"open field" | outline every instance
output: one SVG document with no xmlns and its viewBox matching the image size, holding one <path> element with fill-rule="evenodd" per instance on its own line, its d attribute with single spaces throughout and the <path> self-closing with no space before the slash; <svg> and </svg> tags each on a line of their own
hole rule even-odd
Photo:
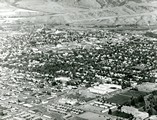
<svg viewBox="0 0 157 120">
<path fill-rule="evenodd" d="M 120 94 L 118 94 L 106 100 L 109 102 L 119 104 L 121 105 L 126 103 L 130 100 L 131 100 L 132 97 L 137 98 L 141 96 L 142 95 L 143 96 L 147 94 L 144 92 L 130 90 L 130 91 L 125 92 Z"/>
<path fill-rule="evenodd" d="M 88 104 L 78 107 L 84 110 L 89 111 L 95 113 L 101 114 L 101 111 L 105 109 L 99 107 L 90 105 L 91 104 Z"/>
<path fill-rule="evenodd" d="M 116 120 L 116 117 L 112 116 L 112 117 L 108 115 L 100 115 L 95 113 L 89 112 L 87 112 L 81 115 L 79 115 L 79 117 L 84 118 L 90 120 L 105 120 L 109 119 Z"/>
<path fill-rule="evenodd" d="M 108 102 L 119 104 L 121 105 L 129 101 L 130 99 L 130 97 L 121 95 L 117 94 L 119 95 L 116 95 L 111 98 L 107 99 Z"/>
</svg>

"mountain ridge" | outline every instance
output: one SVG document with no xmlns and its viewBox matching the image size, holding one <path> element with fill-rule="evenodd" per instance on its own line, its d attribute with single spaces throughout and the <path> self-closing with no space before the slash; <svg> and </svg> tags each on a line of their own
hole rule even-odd
<svg viewBox="0 0 157 120">
<path fill-rule="evenodd" d="M 157 24 L 157 0 L 39 0 L 9 0 L 2 0 L 0 1 L 6 2 L 16 7 L 20 8 L 33 10 L 43 12 L 46 14 L 50 13 L 55 14 L 55 15 L 48 17 L 47 23 L 62 24 L 73 24 L 77 25 L 82 24 L 80 25 L 92 24 L 117 25 L 121 24 L 126 25 L 132 24 L 145 25 L 149 25 L 149 24 L 153 25 Z"/>
</svg>

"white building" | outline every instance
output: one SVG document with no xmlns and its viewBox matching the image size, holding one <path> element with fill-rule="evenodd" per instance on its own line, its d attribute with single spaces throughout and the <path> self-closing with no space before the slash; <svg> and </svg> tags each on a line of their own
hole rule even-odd
<svg viewBox="0 0 157 120">
<path fill-rule="evenodd" d="M 68 77 L 58 77 L 54 79 L 56 80 L 54 81 L 59 81 L 66 82 L 72 80 Z"/>
<path fill-rule="evenodd" d="M 101 85 L 88 88 L 90 92 L 98 94 L 105 94 L 113 92 L 121 89 L 121 86 L 120 85 L 110 84 L 101 84 Z"/>
<path fill-rule="evenodd" d="M 149 117 L 149 120 L 157 120 L 157 115 L 153 115 Z"/>
<path fill-rule="evenodd" d="M 77 99 L 71 99 L 65 98 L 61 98 L 58 102 L 61 104 L 67 104 L 74 105 L 78 102 Z"/>
<path fill-rule="evenodd" d="M 143 120 L 149 117 L 149 114 L 146 112 L 142 112 L 137 109 L 136 108 L 127 106 L 123 106 L 121 110 L 121 111 L 126 113 L 131 114 L 138 120 Z"/>
</svg>

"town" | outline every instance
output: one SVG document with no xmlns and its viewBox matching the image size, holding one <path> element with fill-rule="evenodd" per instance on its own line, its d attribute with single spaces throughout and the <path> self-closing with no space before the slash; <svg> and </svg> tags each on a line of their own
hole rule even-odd
<svg viewBox="0 0 157 120">
<path fill-rule="evenodd" d="M 0 84 L 0 119 L 3 120 L 156 120 L 157 118 L 157 39 L 155 35 L 152 36 L 154 30 L 147 32 L 131 31 L 119 31 L 100 29 L 89 30 L 60 29 L 52 28 L 43 26 L 45 27 L 36 27 L 31 31 L 21 34 L 9 35 L 5 37 L 1 38 L 0 57 L 0 75 L 1 79 Z"/>
</svg>

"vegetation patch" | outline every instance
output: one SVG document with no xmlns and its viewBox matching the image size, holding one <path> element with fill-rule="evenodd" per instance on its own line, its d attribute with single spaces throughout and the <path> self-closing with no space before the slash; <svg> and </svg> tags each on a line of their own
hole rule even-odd
<svg viewBox="0 0 157 120">
<path fill-rule="evenodd" d="M 143 96 L 147 94 L 144 92 L 132 90 L 130 90 L 124 93 L 121 94 L 126 95 L 132 97 L 133 96 L 134 97 L 138 97 L 142 95 Z"/>
<path fill-rule="evenodd" d="M 126 103 L 130 100 L 130 97 L 126 96 L 124 96 L 119 94 L 117 95 L 116 95 L 111 98 L 107 99 L 107 102 L 115 103 L 121 105 L 125 104 Z"/>
<path fill-rule="evenodd" d="M 115 111 L 111 113 L 113 114 L 111 115 L 124 118 L 129 119 L 129 118 L 133 118 L 133 115 L 132 114 L 128 114 L 120 111 Z"/>
</svg>

